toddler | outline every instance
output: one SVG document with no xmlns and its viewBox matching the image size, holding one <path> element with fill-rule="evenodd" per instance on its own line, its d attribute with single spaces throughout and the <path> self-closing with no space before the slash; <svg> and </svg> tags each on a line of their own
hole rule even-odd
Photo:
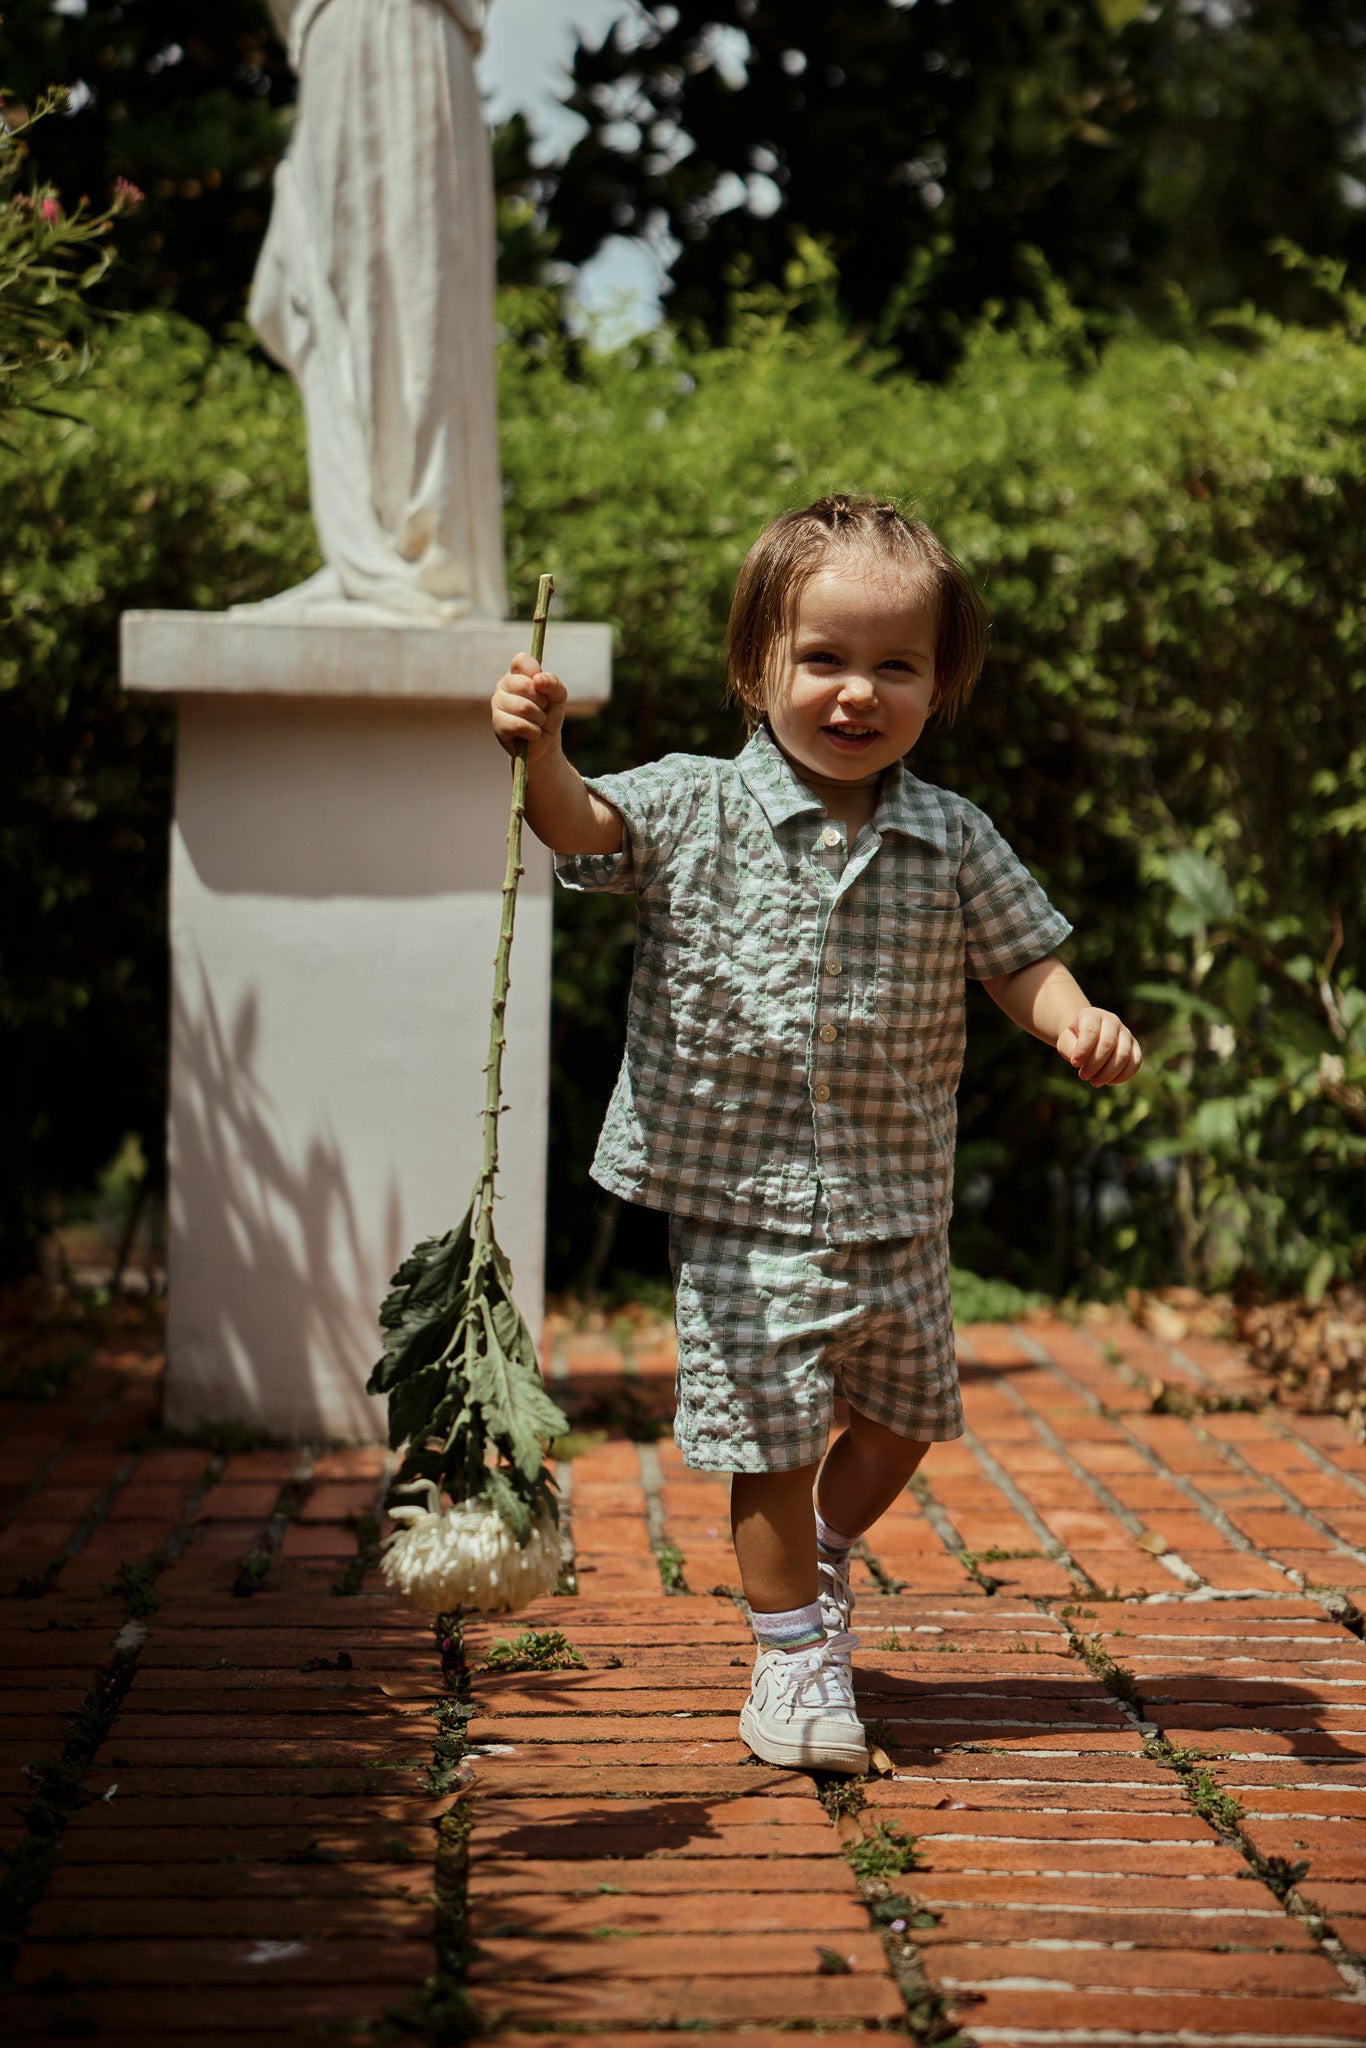
<svg viewBox="0 0 1366 2048">
<path fill-rule="evenodd" d="M 679 1345 L 676 1438 L 690 1466 L 731 1474 L 731 1530 L 758 1646 L 740 1734 L 769 1763 L 855 1773 L 868 1764 L 851 1678 L 850 1548 L 903 1491 L 930 1444 L 962 1434 L 949 1290 L 947 1239 L 967 977 L 1096 1088 L 1130 1079 L 1141 1055 L 1120 1017 L 1092 1006 L 1054 951 L 1071 930 L 983 812 L 951 792 L 920 782 L 905 764 L 930 716 L 954 717 L 983 665 L 987 615 L 969 576 L 927 526 L 875 500 L 833 495 L 780 518 L 756 540 L 741 570 L 727 633 L 728 684 L 753 735 L 735 761 L 681 754 L 585 783 L 561 751 L 565 688 L 521 654 L 492 695 L 493 727 L 504 748 L 528 742 L 527 818 L 569 888 L 636 892 L 639 925 L 624 1059 L 591 1170 L 601 1187 L 668 1213 Z M 849 1426 L 829 1445 L 835 1395 L 847 1402 Z"/>
</svg>

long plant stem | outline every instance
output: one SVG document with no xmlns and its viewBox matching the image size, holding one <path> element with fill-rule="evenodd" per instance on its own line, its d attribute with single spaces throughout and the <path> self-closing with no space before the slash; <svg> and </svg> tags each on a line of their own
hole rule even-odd
<svg viewBox="0 0 1366 2048">
<path fill-rule="evenodd" d="M 476 1262 L 492 1240 L 503 1056 L 506 1044 L 505 1025 L 518 882 L 522 873 L 521 848 L 527 781 L 527 745 L 518 741 L 514 755 L 512 797 L 507 836 L 507 858 L 502 894 L 500 931 L 496 956 L 488 1058 L 485 1065 L 486 1095 L 483 1117 L 483 1159 L 474 1199 L 476 1214 L 473 1255 Z M 533 621 L 530 655 L 539 664 L 542 659 L 550 600 L 554 589 L 553 575 L 540 576 Z"/>
</svg>

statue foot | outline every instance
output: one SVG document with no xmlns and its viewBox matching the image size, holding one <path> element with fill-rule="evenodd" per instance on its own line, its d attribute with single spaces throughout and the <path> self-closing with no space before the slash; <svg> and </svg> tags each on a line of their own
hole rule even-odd
<svg viewBox="0 0 1366 2048">
<path fill-rule="evenodd" d="M 470 616 L 471 607 L 466 599 L 443 600 L 400 586 L 394 588 L 392 602 L 348 596 L 334 567 L 325 565 L 302 583 L 265 600 L 231 606 L 233 615 L 251 622 L 341 625 L 378 625 L 413 624 L 439 626 Z"/>
<path fill-rule="evenodd" d="M 298 585 L 264 600 L 231 606 L 234 615 L 263 618 L 303 614 L 318 604 L 333 605 L 346 602 L 336 570 L 329 565 L 325 565 Z"/>
</svg>

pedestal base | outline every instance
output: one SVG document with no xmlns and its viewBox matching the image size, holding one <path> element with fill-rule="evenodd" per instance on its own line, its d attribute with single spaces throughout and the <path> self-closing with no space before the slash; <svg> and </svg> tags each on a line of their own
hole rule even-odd
<svg viewBox="0 0 1366 2048">
<path fill-rule="evenodd" d="M 447 1229 L 464 1213 L 480 1158 L 484 1069 L 511 775 L 490 734 L 485 700 L 498 673 L 530 633 L 517 625 L 308 627 L 332 644 L 302 648 L 303 690 L 287 691 L 273 626 L 216 615 L 127 615 L 124 682 L 177 693 L 178 749 L 171 873 L 172 1019 L 167 1420 L 176 1427 L 233 1418 L 292 1435 L 360 1441 L 383 1435 L 383 1407 L 363 1391 L 380 1346 L 376 1309 L 401 1258 L 418 1238 Z M 519 1304 L 535 1329 L 542 1301 L 551 911 L 549 857 L 527 839 L 508 1013 L 498 1235 L 513 1264 Z M 606 628 L 553 628 L 550 655 L 585 710 L 605 699 L 610 643 Z M 412 637 L 422 644 L 396 656 L 408 693 L 381 697 L 385 656 Z M 440 689 L 412 688 L 419 667 Z"/>
</svg>

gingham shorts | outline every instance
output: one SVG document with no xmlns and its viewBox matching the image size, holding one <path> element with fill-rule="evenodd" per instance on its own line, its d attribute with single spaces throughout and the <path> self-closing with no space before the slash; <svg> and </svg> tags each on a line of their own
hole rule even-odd
<svg viewBox="0 0 1366 2048">
<path fill-rule="evenodd" d="M 834 1248 L 826 1239 L 822 1204 L 810 1239 L 730 1227 L 676 1214 L 669 1219 L 678 1343 L 676 1441 L 688 1466 L 709 1471 L 788 1471 L 817 1461 L 827 1448 L 836 1394 L 862 1415 L 913 1441 L 944 1441 L 963 1434 L 949 1286 L 947 1232 Z"/>
</svg>

